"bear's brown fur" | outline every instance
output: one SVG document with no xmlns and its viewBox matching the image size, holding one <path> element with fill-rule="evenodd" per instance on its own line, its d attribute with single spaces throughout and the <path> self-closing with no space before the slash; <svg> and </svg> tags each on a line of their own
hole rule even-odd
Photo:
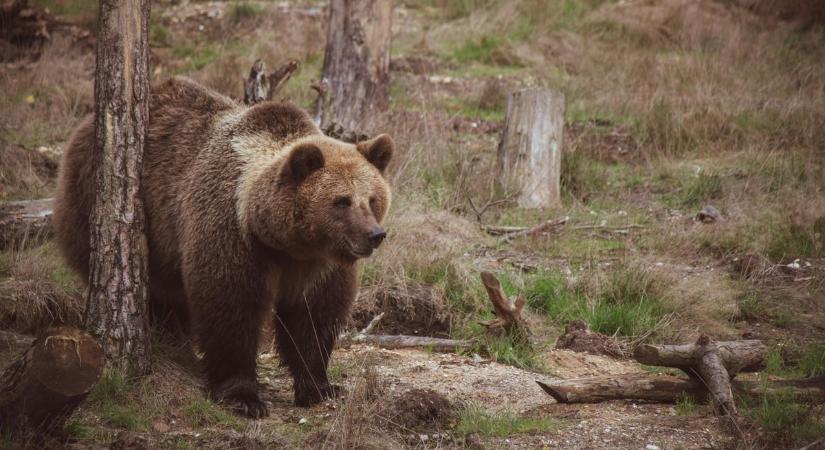
<svg viewBox="0 0 825 450">
<path fill-rule="evenodd" d="M 382 175 L 395 149 L 392 139 L 385 135 L 354 145 L 324 137 L 306 113 L 292 105 L 268 102 L 246 108 L 189 80 L 176 77 L 154 88 L 150 102 L 150 119 L 144 157 L 143 188 L 149 245 L 151 309 L 155 320 L 175 317 L 187 328 L 189 321 L 203 353 L 210 392 L 215 400 L 232 403 L 248 416 L 260 417 L 268 412 L 259 398 L 256 377 L 256 354 L 259 330 L 267 312 L 276 307 L 275 330 L 280 357 L 293 376 L 295 404 L 308 406 L 336 393 L 325 372 L 339 326 L 346 317 L 358 287 L 356 260 L 368 256 L 386 236 L 380 224 L 390 204 L 390 191 Z M 89 119 L 78 129 L 65 152 L 60 170 L 54 217 L 59 246 L 72 267 L 87 278 L 89 269 L 89 215 L 95 197 L 91 156 L 94 143 L 93 123 Z"/>
</svg>

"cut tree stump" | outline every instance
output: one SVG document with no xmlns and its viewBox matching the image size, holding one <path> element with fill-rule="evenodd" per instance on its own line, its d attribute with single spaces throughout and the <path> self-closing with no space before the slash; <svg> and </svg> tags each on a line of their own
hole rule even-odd
<svg viewBox="0 0 825 450">
<path fill-rule="evenodd" d="M 688 394 L 699 401 L 705 400 L 709 393 L 702 381 L 694 378 L 646 374 L 626 374 L 537 382 L 542 389 L 560 403 L 595 403 L 612 400 L 634 400 L 667 403 L 675 403 Z M 772 380 L 767 382 L 734 380 L 731 385 L 735 395 L 758 399 L 765 396 L 790 394 L 795 400 L 814 404 L 825 403 L 825 376 L 796 380 Z"/>
<path fill-rule="evenodd" d="M 0 250 L 25 247 L 38 244 L 52 236 L 51 218 L 53 211 L 51 198 L 36 200 L 8 202 L 0 204 Z"/>
<path fill-rule="evenodd" d="M 59 432 L 70 414 L 86 396 L 99 379 L 105 364 L 103 350 L 96 340 L 86 332 L 70 327 L 58 327 L 48 331 L 34 341 L 28 350 L 9 364 L 0 374 L 0 426 L 5 428 L 16 427 L 34 428 L 45 433 Z"/>
<path fill-rule="evenodd" d="M 522 311 L 526 302 L 524 296 L 518 296 L 515 301 L 511 302 L 506 296 L 498 279 L 491 272 L 481 272 L 481 279 L 487 293 L 489 299 L 493 306 L 496 319 L 481 322 L 492 334 L 500 334 L 504 331 L 511 333 L 516 333 L 524 337 L 530 336 L 529 328 L 521 316 Z"/>
<path fill-rule="evenodd" d="M 320 129 L 327 129 L 332 121 L 345 130 L 357 130 L 363 128 L 364 120 L 387 107 L 389 97 L 389 71 L 392 7 L 392 0 L 330 0 L 327 24 L 327 37 L 322 78 L 328 85 L 328 104 L 324 105 L 320 95 L 317 109 L 326 107 L 330 110 L 315 115 L 322 119 Z"/>
<path fill-rule="evenodd" d="M 557 92 L 531 88 L 510 94 L 508 98 L 504 125 L 498 150 L 497 169 L 497 179 L 505 193 L 510 194 L 517 193 L 519 206 L 525 208 L 546 208 L 560 205 L 560 179 L 565 103 L 564 95 Z"/>
</svg>

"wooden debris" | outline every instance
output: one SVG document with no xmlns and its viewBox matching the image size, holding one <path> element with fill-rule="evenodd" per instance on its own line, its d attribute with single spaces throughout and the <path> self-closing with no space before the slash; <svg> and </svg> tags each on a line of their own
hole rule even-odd
<svg viewBox="0 0 825 450">
<path fill-rule="evenodd" d="M 441 352 L 453 352 L 460 349 L 468 349 L 474 347 L 474 341 L 470 340 L 459 340 L 422 336 L 400 335 L 379 335 L 369 334 L 372 330 L 383 317 L 383 312 L 374 317 L 360 332 L 343 334 L 338 338 L 339 345 L 344 345 L 350 343 L 361 343 L 373 345 L 382 348 L 392 349 L 413 348 L 427 348 Z"/>
<path fill-rule="evenodd" d="M 35 200 L 9 202 L 0 204 L 0 250 L 15 248 L 23 248 L 30 245 L 38 244 L 52 236 L 51 216 L 53 212 L 53 202 L 51 198 Z"/>
<path fill-rule="evenodd" d="M 33 337 L 12 332 L 0 330 L 0 352 L 18 352 L 31 346 L 35 339 Z"/>
<path fill-rule="evenodd" d="M 529 236 L 533 236 L 547 232 L 556 231 L 568 222 L 569 217 L 565 216 L 566 217 L 551 219 L 531 227 L 494 227 L 496 226 L 485 227 L 485 231 L 492 235 L 500 235 L 503 242 L 507 242 L 515 238 Z"/>
<path fill-rule="evenodd" d="M 65 421 L 98 381 L 105 364 L 103 350 L 96 340 L 84 331 L 68 327 L 59 327 L 50 330 L 36 340 L 26 352 L 14 360 L 0 373 L 0 424 L 3 428 L 22 427 L 33 428 L 47 434 L 61 431 Z"/>
<path fill-rule="evenodd" d="M 504 331 L 512 333 L 519 333 L 524 336 L 529 336 L 529 330 L 521 315 L 523 309 L 526 302 L 524 296 L 518 296 L 515 301 L 511 302 L 504 292 L 498 279 L 491 272 L 481 272 L 481 279 L 490 300 L 493 306 L 496 319 L 481 322 L 489 331 L 495 334 L 500 334 Z"/>
<path fill-rule="evenodd" d="M 399 335 L 377 335 L 367 334 L 351 341 L 354 342 L 368 344 L 387 349 L 422 348 L 432 349 L 433 351 L 446 352 L 454 352 L 461 349 L 470 349 L 475 346 L 475 342 L 471 340 L 459 340 L 421 336 Z"/>
<path fill-rule="evenodd" d="M 604 401 L 625 399 L 666 403 L 675 403 L 688 394 L 700 402 L 708 397 L 708 390 L 702 381 L 695 378 L 647 374 L 616 375 L 598 376 L 583 378 L 537 382 L 542 389 L 560 403 L 596 403 Z M 798 380 L 774 380 L 766 382 L 733 380 L 732 385 L 733 392 L 737 395 L 757 399 L 767 395 L 791 394 L 795 400 L 816 404 L 825 403 L 825 376 Z"/>
<path fill-rule="evenodd" d="M 253 105 L 265 101 L 272 100 L 281 89 L 298 67 L 297 61 L 291 60 L 284 64 L 267 77 L 265 69 L 265 65 L 262 60 L 258 59 L 254 63 L 244 84 L 244 103 L 247 105 Z"/>
</svg>

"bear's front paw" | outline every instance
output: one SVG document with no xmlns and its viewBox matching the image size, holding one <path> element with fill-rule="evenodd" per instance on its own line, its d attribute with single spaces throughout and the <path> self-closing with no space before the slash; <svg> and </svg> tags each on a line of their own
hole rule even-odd
<svg viewBox="0 0 825 450">
<path fill-rule="evenodd" d="M 295 406 L 306 407 L 319 403 L 325 399 L 336 398 L 342 396 L 345 392 L 344 388 L 338 385 L 328 384 L 321 386 L 307 386 L 297 387 L 295 391 Z"/>
<path fill-rule="evenodd" d="M 265 403 L 259 399 L 258 392 L 257 383 L 254 379 L 236 378 L 232 378 L 222 383 L 211 390 L 211 396 L 214 401 L 229 408 L 238 414 L 247 417 L 256 419 L 268 416 L 268 409 Z"/>
<path fill-rule="evenodd" d="M 227 407 L 236 413 L 242 416 L 254 419 L 257 419 L 267 417 L 269 414 L 268 408 L 264 402 L 257 398 L 249 398 L 229 397 L 223 399 L 220 403 Z"/>
</svg>

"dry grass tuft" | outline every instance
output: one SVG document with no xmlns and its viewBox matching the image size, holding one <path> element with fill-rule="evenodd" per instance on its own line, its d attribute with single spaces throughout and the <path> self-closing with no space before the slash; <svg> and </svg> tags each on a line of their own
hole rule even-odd
<svg viewBox="0 0 825 450">
<path fill-rule="evenodd" d="M 402 444 L 394 440 L 392 436 L 382 429 L 382 424 L 378 419 L 381 399 L 384 395 L 377 373 L 373 367 L 369 366 L 364 368 L 362 374 L 352 386 L 346 399 L 335 418 L 326 428 L 314 433 L 307 438 L 305 443 L 309 448 L 332 449 L 361 449 L 365 450 L 393 448 L 403 448 Z"/>
<path fill-rule="evenodd" d="M 22 251 L 13 251 L 0 254 L 0 327 L 25 333 L 33 333 L 44 327 L 57 324 L 80 325 L 84 306 L 79 284 L 72 273 L 63 265 L 55 248 L 50 243 L 34 249 Z"/>
</svg>

